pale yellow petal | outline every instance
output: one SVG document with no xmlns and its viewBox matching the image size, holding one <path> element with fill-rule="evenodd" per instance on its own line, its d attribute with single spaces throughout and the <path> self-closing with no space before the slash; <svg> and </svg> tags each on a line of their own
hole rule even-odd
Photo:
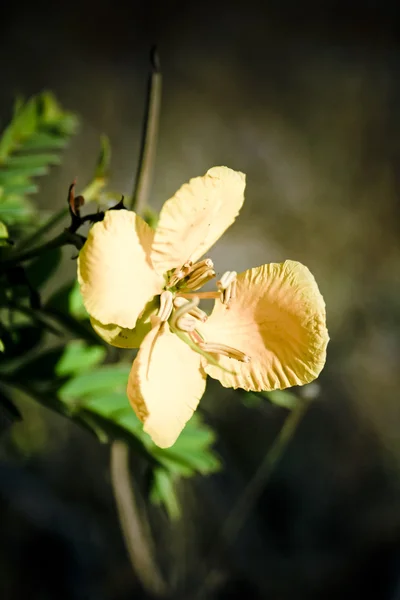
<svg viewBox="0 0 400 600">
<path fill-rule="evenodd" d="M 201 366 L 201 357 L 169 330 L 168 323 L 153 328 L 143 341 L 130 373 L 127 390 L 128 397 L 137 415 L 144 422 L 144 429 L 158 446 L 163 448 L 172 446 L 197 407 L 205 389 L 206 376 Z"/>
<path fill-rule="evenodd" d="M 151 328 L 151 324 L 149 320 L 142 322 L 141 319 L 138 320 L 134 329 L 123 328 L 115 324 L 110 324 L 104 325 L 92 317 L 90 320 L 93 328 L 100 337 L 110 345 L 120 348 L 138 348 Z"/>
<path fill-rule="evenodd" d="M 154 234 L 150 227 L 136 213 L 126 210 L 111 210 L 106 212 L 104 220 L 93 225 L 78 259 L 78 278 L 85 307 L 89 314 L 96 320 L 103 324 L 113 324 L 125 328 L 133 329 L 139 316 L 150 299 L 161 291 L 162 281 L 152 267 L 149 256 Z"/>
<path fill-rule="evenodd" d="M 162 274 L 169 270 L 180 266 L 189 260 L 196 261 L 204 255 L 234 221 L 244 201 L 245 177 L 243 173 L 234 171 L 226 167 L 213 167 L 204 176 L 194 178 L 180 188 L 173 197 L 166 202 L 162 208 L 154 239 L 151 259 L 156 270 Z"/>
<path fill-rule="evenodd" d="M 202 329 L 207 341 L 224 344 L 241 351 L 250 356 L 250 363 L 244 363 L 220 356 L 218 363 L 235 374 L 230 374 L 210 364 L 204 368 L 210 376 L 219 380 L 224 386 L 256 391 L 280 389 L 308 383 L 317 378 L 325 363 L 327 343 L 329 339 L 325 319 L 325 304 L 314 278 L 306 267 L 297 262 L 287 261 L 281 264 L 269 264 L 246 271 L 238 276 L 236 299 L 227 307 L 218 301 L 215 305 L 213 312 Z"/>
</svg>

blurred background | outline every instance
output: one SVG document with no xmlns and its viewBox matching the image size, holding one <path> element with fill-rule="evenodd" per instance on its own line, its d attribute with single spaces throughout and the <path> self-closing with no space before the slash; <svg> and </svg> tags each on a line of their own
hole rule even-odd
<svg viewBox="0 0 400 600">
<path fill-rule="evenodd" d="M 75 175 L 82 184 L 90 180 L 102 132 L 110 137 L 113 150 L 111 188 L 130 195 L 136 171 L 147 81 L 149 48 L 157 43 L 163 74 L 163 98 L 152 205 L 157 211 L 182 183 L 220 163 L 247 173 L 246 202 L 240 218 L 211 252 L 218 271 L 240 270 L 268 262 L 296 259 L 309 266 L 326 300 L 330 341 L 327 364 L 319 380 L 320 392 L 261 495 L 247 512 L 240 534 L 222 546 L 215 561 L 217 574 L 211 584 L 204 566 L 221 523 L 254 473 L 282 425 L 287 412 L 266 402 L 248 407 L 234 393 L 210 383 L 202 404 L 203 415 L 217 432 L 216 448 L 224 469 L 215 475 L 191 479 L 178 486 L 184 516 L 172 524 L 161 508 L 148 508 L 160 569 L 177 590 L 170 597 L 297 599 L 375 598 L 400 599 L 400 415 L 399 390 L 400 260 L 399 218 L 400 48 L 394 4 L 367 2 L 360 8 L 341 2 L 200 2 L 134 2 L 84 0 L 54 3 L 42 1 L 6 3 L 0 23 L 0 126 L 6 126 L 16 94 L 29 96 L 45 89 L 53 91 L 64 107 L 79 114 L 83 124 L 65 152 L 63 163 L 44 179 L 35 202 L 47 212 L 62 208 L 68 186 Z M 152 597 L 132 568 L 121 535 L 109 476 L 109 450 L 78 426 L 46 410 L 38 412 L 26 398 L 21 398 L 21 412 L 30 417 L 0 438 L 0 598 L 125 600 Z M 73 251 L 65 249 L 61 275 L 65 280 L 74 273 Z M 135 483 L 140 496 L 140 469 Z"/>
</svg>

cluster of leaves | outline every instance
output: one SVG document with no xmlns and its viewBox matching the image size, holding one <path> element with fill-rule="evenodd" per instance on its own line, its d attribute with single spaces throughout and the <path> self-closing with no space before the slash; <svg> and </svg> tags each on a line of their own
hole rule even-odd
<svg viewBox="0 0 400 600">
<path fill-rule="evenodd" d="M 37 190 L 34 178 L 47 172 L 49 166 L 60 161 L 58 152 L 76 129 L 77 117 L 61 110 L 51 94 L 43 94 L 25 103 L 17 102 L 12 121 L 0 139 L 0 258 L 4 259 L 0 272 L 0 424 L 20 416 L 14 400 L 21 391 L 40 404 L 61 414 L 88 429 L 104 443 L 121 438 L 148 462 L 150 473 L 149 496 L 154 503 L 163 504 L 172 518 L 179 516 L 179 506 L 175 491 L 177 478 L 215 472 L 221 465 L 212 447 L 216 435 L 196 414 L 172 448 L 163 450 L 153 444 L 129 404 L 126 394 L 126 385 L 131 363 L 125 362 L 128 353 L 106 347 L 92 330 L 75 280 L 58 288 L 51 296 L 44 300 L 46 286 L 53 283 L 59 271 L 62 252 L 60 248 L 51 248 L 33 260 L 7 264 L 7 260 L 22 248 L 32 246 L 32 236 L 18 240 L 26 229 L 26 218 L 36 210 L 27 196 Z M 110 151 L 107 139 L 103 138 L 93 179 L 83 192 L 86 200 L 95 199 L 106 185 Z M 50 225 L 46 224 L 32 235 L 37 245 L 48 232 Z M 16 250 L 10 248 L 7 224 L 13 232 Z"/>
<path fill-rule="evenodd" d="M 21 99 L 16 100 L 12 120 L 4 131 L 0 140 L 0 219 L 3 223 L 0 233 L 0 240 L 7 238 L 5 225 L 11 225 L 25 223 L 35 214 L 35 208 L 28 196 L 38 191 L 38 186 L 34 178 L 47 174 L 50 166 L 59 164 L 61 160 L 60 152 L 67 144 L 71 136 L 76 132 L 78 125 L 78 118 L 73 114 L 65 111 L 61 108 L 52 94 L 47 92 L 34 97 L 25 102 Z"/>
</svg>

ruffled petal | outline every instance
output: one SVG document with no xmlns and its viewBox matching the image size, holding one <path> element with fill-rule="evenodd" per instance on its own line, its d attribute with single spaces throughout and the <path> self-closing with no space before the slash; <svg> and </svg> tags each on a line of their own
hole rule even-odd
<svg viewBox="0 0 400 600">
<path fill-rule="evenodd" d="M 85 307 L 89 314 L 97 321 L 105 325 L 114 324 L 124 328 L 133 329 L 147 302 L 155 295 L 160 293 L 163 282 L 153 269 L 149 257 L 154 234 L 150 227 L 136 213 L 126 210 L 111 210 L 106 212 L 104 220 L 93 225 L 78 259 L 78 278 Z"/>
<path fill-rule="evenodd" d="M 313 276 L 307 268 L 298 262 L 287 261 L 281 264 L 269 264 L 246 271 L 238 276 L 236 298 L 229 307 L 217 301 L 212 314 L 201 329 L 207 341 L 227 345 L 243 352 L 251 358 L 249 363 L 240 362 L 231 358 L 219 357 L 218 362 L 234 374 L 229 373 L 207 363 L 205 370 L 212 377 L 219 380 L 223 386 L 255 391 L 265 391 L 306 384 L 317 378 L 326 361 L 326 348 L 329 338 L 326 326 L 324 301 Z"/>
<path fill-rule="evenodd" d="M 155 326 L 145 338 L 132 367 L 128 382 L 127 393 L 132 406 L 138 417 L 144 422 L 144 429 L 159 447 L 164 448 L 172 446 L 197 407 L 205 389 L 206 381 L 206 376 L 201 366 L 201 357 L 169 330 L 168 323 Z"/>
<path fill-rule="evenodd" d="M 172 198 L 167 201 L 162 208 L 154 239 L 151 257 L 154 267 L 161 275 L 173 268 L 179 267 L 189 260 L 196 261 L 204 255 L 234 221 L 244 201 L 245 177 L 243 173 L 234 171 L 226 167 L 213 167 L 202 177 L 195 177 L 181 187 Z"/>
</svg>

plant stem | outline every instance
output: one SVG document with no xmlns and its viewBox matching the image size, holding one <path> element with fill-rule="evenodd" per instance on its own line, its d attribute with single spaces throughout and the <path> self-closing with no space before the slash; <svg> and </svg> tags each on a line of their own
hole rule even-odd
<svg viewBox="0 0 400 600">
<path fill-rule="evenodd" d="M 289 412 L 276 438 L 248 484 L 232 509 L 223 525 L 217 542 L 209 555 L 210 562 L 215 562 L 223 547 L 232 543 L 242 528 L 247 518 L 267 484 L 274 470 L 285 452 L 309 406 L 309 402 L 302 399 L 297 404 L 293 410 Z M 193 597 L 197 599 L 204 597 L 207 591 L 213 587 L 213 581 L 217 579 L 219 573 L 212 565 L 203 580 L 201 587 Z"/>
<path fill-rule="evenodd" d="M 140 516 L 132 485 L 130 480 L 131 476 L 129 468 L 129 453 L 128 446 L 122 442 L 117 440 L 112 443 L 111 450 L 111 461 L 110 465 L 113 490 L 117 506 L 120 523 L 126 546 L 134 570 L 147 592 L 154 596 L 161 597 L 166 595 L 166 586 L 157 566 L 152 553 L 150 536 L 145 534 L 143 520 Z"/>
<path fill-rule="evenodd" d="M 22 240 L 18 247 L 19 252 L 31 246 L 39 239 L 59 223 L 62 219 L 68 215 L 68 208 L 64 206 L 60 211 L 56 213 L 51 217 L 37 230 L 33 234 Z"/>
<path fill-rule="evenodd" d="M 148 201 L 156 153 L 159 119 L 161 102 L 162 78 L 157 51 L 153 48 L 151 54 L 152 71 L 149 80 L 146 108 L 139 161 L 137 171 L 135 185 L 131 201 L 130 208 L 139 214 L 143 215 L 145 209 Z"/>
<path fill-rule="evenodd" d="M 0 270 L 4 270 L 26 261 L 37 257 L 53 249 L 59 248 L 66 245 L 73 245 L 78 248 L 81 240 L 80 236 L 66 229 L 63 232 L 51 240 L 41 245 L 24 252 L 18 252 L 9 258 L 3 259 L 0 266 Z"/>
</svg>

